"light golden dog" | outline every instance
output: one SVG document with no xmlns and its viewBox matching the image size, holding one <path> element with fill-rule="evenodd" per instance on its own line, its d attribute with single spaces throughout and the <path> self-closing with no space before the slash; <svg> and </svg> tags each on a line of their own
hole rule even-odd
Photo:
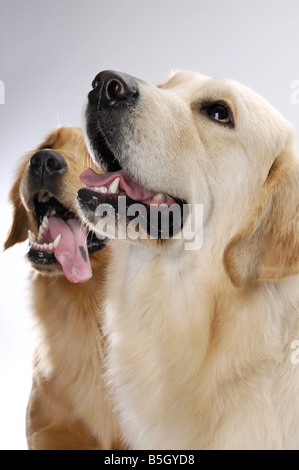
<svg viewBox="0 0 299 470">
<path fill-rule="evenodd" d="M 27 412 L 27 440 L 30 449 L 59 450 L 86 449 L 109 449 L 121 447 L 117 423 L 112 411 L 103 380 L 102 371 L 104 360 L 104 342 L 101 330 L 100 306 L 103 297 L 101 288 L 107 263 L 108 248 L 101 250 L 104 243 L 92 234 L 87 233 L 78 216 L 74 203 L 77 191 L 81 186 L 79 176 L 85 167 L 91 163 L 80 129 L 67 127 L 62 127 L 55 130 L 36 151 L 27 156 L 22 163 L 10 195 L 14 208 L 13 224 L 5 244 L 5 248 L 27 239 L 28 229 L 30 247 L 28 256 L 34 269 L 30 285 L 32 305 L 40 335 L 40 343 L 36 351 L 32 391 Z"/>
<path fill-rule="evenodd" d="M 85 111 L 84 125 L 88 146 L 95 162 L 108 173 L 98 176 L 89 169 L 80 178 L 86 187 L 78 192 L 78 202 L 82 215 L 92 228 L 113 237 L 113 211 L 119 213 L 116 222 L 119 232 L 129 228 L 137 204 L 142 207 L 134 225 L 139 237 L 126 230 L 127 240 L 116 240 L 111 244 L 112 254 L 106 286 L 107 293 L 105 329 L 109 342 L 108 375 L 114 394 L 115 404 L 120 414 L 121 426 L 131 447 L 140 449 L 299 449 L 299 366 L 292 361 L 292 349 L 299 337 L 299 161 L 295 152 L 293 127 L 261 97 L 243 85 L 231 80 L 213 79 L 196 73 L 183 71 L 173 74 L 168 81 L 158 87 L 124 74 L 106 70 L 95 77 Z M 152 236 L 151 209 L 161 204 L 161 217 L 170 207 L 189 208 L 188 216 L 173 218 L 168 239 L 164 237 L 162 224 L 156 226 L 156 237 Z M 98 205 L 107 202 L 114 208 L 108 217 L 97 212 Z M 120 213 L 120 196 L 126 197 L 127 220 Z M 203 206 L 202 223 L 193 218 L 199 205 Z"/>
</svg>

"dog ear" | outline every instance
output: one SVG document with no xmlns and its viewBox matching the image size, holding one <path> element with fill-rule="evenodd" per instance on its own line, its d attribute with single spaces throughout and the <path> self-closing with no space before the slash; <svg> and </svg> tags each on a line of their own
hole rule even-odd
<svg viewBox="0 0 299 470">
<path fill-rule="evenodd" d="M 20 188 L 21 179 L 25 168 L 28 163 L 28 157 L 30 156 L 26 155 L 17 176 L 16 181 L 11 189 L 9 198 L 13 206 L 13 216 L 12 225 L 8 234 L 6 240 L 4 244 L 4 250 L 5 250 L 14 245 L 27 239 L 28 235 L 29 223 L 29 219 L 25 208 L 22 203 L 19 192 Z M 52 148 L 56 141 L 61 128 L 62 127 L 58 127 L 52 131 L 39 146 L 35 151 L 36 152 L 44 148 Z"/>
<path fill-rule="evenodd" d="M 28 235 L 29 221 L 26 211 L 21 201 L 19 191 L 20 187 L 21 175 L 19 175 L 10 192 L 10 200 L 13 205 L 13 214 L 12 225 L 7 236 L 4 246 L 4 250 L 5 250 L 14 245 L 27 239 Z"/>
<path fill-rule="evenodd" d="M 269 280 L 277 280 L 290 276 L 299 272 L 299 164 L 298 159 L 292 151 L 286 150 L 274 161 L 263 187 L 261 201 L 247 226 L 230 241 L 225 250 L 223 259 L 226 270 L 234 286 L 243 287 L 256 281 Z"/>
</svg>

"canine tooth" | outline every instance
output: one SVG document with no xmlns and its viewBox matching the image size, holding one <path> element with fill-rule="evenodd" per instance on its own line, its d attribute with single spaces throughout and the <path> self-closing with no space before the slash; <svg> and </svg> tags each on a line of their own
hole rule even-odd
<svg viewBox="0 0 299 470">
<path fill-rule="evenodd" d="M 109 189 L 110 193 L 114 194 L 118 194 L 119 192 L 119 186 L 120 178 L 118 177 L 114 180 L 113 180 L 109 187 Z"/>
<path fill-rule="evenodd" d="M 48 192 L 44 192 L 40 194 L 39 193 L 38 198 L 39 202 L 44 202 L 44 203 L 48 201 L 50 198 L 50 196 Z"/>
<path fill-rule="evenodd" d="M 38 243 L 42 238 L 43 234 L 45 230 L 43 226 L 41 225 L 39 229 L 39 231 L 37 239 Z"/>
<path fill-rule="evenodd" d="M 48 246 L 48 249 L 51 251 L 55 250 L 54 249 L 54 243 L 50 243 Z"/>
<path fill-rule="evenodd" d="M 53 247 L 56 248 L 57 248 L 60 242 L 61 238 L 61 234 L 59 234 L 56 238 L 54 242 L 53 243 Z"/>
<path fill-rule="evenodd" d="M 32 230 L 28 230 L 28 234 L 29 244 L 32 245 L 35 241 L 36 240 L 35 235 L 30 231 Z"/>
<path fill-rule="evenodd" d="M 42 226 L 43 228 L 47 228 L 49 224 L 49 218 L 46 216 L 45 215 L 43 219 Z"/>
</svg>

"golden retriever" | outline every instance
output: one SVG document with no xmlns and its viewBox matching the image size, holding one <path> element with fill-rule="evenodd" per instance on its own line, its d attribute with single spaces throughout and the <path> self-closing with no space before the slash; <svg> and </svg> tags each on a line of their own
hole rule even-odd
<svg viewBox="0 0 299 470">
<path fill-rule="evenodd" d="M 101 288 L 107 263 L 108 248 L 101 250 L 104 242 L 91 233 L 87 234 L 86 230 L 79 218 L 74 203 L 77 191 L 81 187 L 79 176 L 85 166 L 91 163 L 80 129 L 68 127 L 61 127 L 54 130 L 36 151 L 27 156 L 20 166 L 10 197 L 14 207 L 13 223 L 5 245 L 6 249 L 26 239 L 29 229 L 29 259 L 33 268 L 30 286 L 33 308 L 40 334 L 40 343 L 36 351 L 32 392 L 27 411 L 27 437 L 29 449 L 38 450 L 110 449 L 121 447 L 117 423 L 103 381 L 102 371 L 104 360 L 104 341 L 101 329 L 100 305 L 103 297 Z"/>
<path fill-rule="evenodd" d="M 84 130 L 88 147 L 95 161 L 108 174 L 98 175 L 89 169 L 80 178 L 86 187 L 78 192 L 78 203 L 82 215 L 92 228 L 112 237 L 117 226 L 106 285 L 105 331 L 109 342 L 107 375 L 113 391 L 115 405 L 120 415 L 121 428 L 130 446 L 135 449 L 299 449 L 299 366 L 292 362 L 292 348 L 299 337 L 299 164 L 293 128 L 273 107 L 257 94 L 238 82 L 227 79 L 214 79 L 194 72 L 178 71 L 158 87 L 119 72 L 106 71 L 96 75 L 84 113 Z M 150 210 L 155 207 L 161 209 L 161 221 L 167 211 L 179 209 L 170 224 L 169 237 L 163 237 L 162 223 L 152 223 Z M 105 202 L 112 208 L 105 215 L 100 209 Z M 194 214 L 201 214 L 200 224 Z"/>
</svg>

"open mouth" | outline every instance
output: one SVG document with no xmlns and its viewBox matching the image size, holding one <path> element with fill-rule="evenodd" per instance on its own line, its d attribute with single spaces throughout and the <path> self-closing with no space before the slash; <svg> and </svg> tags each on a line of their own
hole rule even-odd
<svg viewBox="0 0 299 470">
<path fill-rule="evenodd" d="M 92 232 L 88 233 L 86 228 L 78 217 L 73 212 L 66 208 L 52 194 L 44 190 L 36 194 L 33 199 L 34 214 L 38 229 L 38 233 L 37 237 L 30 231 L 28 232 L 29 244 L 28 258 L 36 265 L 45 266 L 59 263 L 61 266 L 65 275 L 69 281 L 75 283 L 84 282 L 92 277 L 92 271 L 90 263 L 89 254 L 93 253 L 101 249 L 104 245 L 103 240 L 101 240 Z"/>
<path fill-rule="evenodd" d="M 152 238 L 165 239 L 172 237 L 181 231 L 187 217 L 188 213 L 183 210 L 184 201 L 161 192 L 158 193 L 147 189 L 135 182 L 126 171 L 122 169 L 104 174 L 98 174 L 89 168 L 80 176 L 81 182 L 86 186 L 78 192 L 78 200 L 83 210 L 86 209 L 95 212 L 97 208 L 100 204 L 110 204 L 114 209 L 118 210 L 118 201 L 120 196 L 126 196 L 126 218 L 132 220 L 136 214 L 133 216 L 128 215 L 128 209 L 134 204 L 141 204 L 146 210 L 146 216 L 139 219 L 143 227 Z M 173 210 L 176 205 L 179 210 Z"/>
<path fill-rule="evenodd" d="M 77 197 L 80 207 L 91 224 L 97 213 L 97 208 L 101 205 L 111 205 L 120 219 L 129 222 L 134 219 L 134 209 L 138 210 L 137 205 L 141 205 L 144 209 L 138 219 L 142 228 L 151 238 L 163 240 L 170 238 L 181 232 L 189 213 L 189 207 L 184 200 L 179 197 L 169 194 L 162 190 L 154 191 L 139 184 L 122 166 L 118 158 L 113 152 L 111 143 L 106 139 L 102 127 L 106 125 L 105 123 L 100 126 L 99 121 L 98 109 L 90 102 L 86 115 L 86 133 L 95 158 L 106 173 L 98 174 L 91 169 L 85 170 L 80 177 L 80 181 L 84 184 L 84 188 L 79 191 Z M 119 207 L 125 206 L 119 203 L 122 196 L 125 196 L 125 204 L 126 214 L 119 213 Z"/>
</svg>

